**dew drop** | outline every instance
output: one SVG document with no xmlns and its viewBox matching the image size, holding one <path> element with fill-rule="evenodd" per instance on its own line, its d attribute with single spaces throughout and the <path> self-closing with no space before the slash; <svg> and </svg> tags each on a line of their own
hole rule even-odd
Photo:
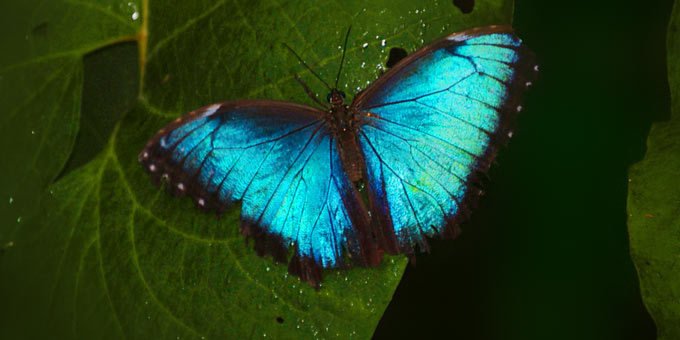
<svg viewBox="0 0 680 340">
<path fill-rule="evenodd" d="M 386 39 L 382 39 L 381 42 L 381 46 L 384 47 L 386 46 Z"/>
<path fill-rule="evenodd" d="M 21 223 L 22 219 L 22 218 L 20 215 L 17 219 L 17 223 Z"/>
<path fill-rule="evenodd" d="M 368 43 L 366 41 L 363 45 L 362 43 L 362 48 L 367 48 L 368 47 Z"/>
<path fill-rule="evenodd" d="M 268 273 L 270 271 L 270 267 L 266 267 L 265 269 Z"/>
<path fill-rule="evenodd" d="M 9 204 L 12 204 L 14 200 L 11 196 L 9 199 Z"/>
<path fill-rule="evenodd" d="M 132 2 L 128 2 L 127 4 L 130 9 L 132 10 L 131 18 L 134 22 L 135 21 L 140 17 L 136 4 Z"/>
</svg>

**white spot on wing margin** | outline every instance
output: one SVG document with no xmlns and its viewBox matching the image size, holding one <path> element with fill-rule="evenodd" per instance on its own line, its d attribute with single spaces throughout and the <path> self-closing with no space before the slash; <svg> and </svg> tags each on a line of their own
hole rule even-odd
<svg viewBox="0 0 680 340">
<path fill-rule="evenodd" d="M 467 40 L 469 37 L 468 35 L 464 34 L 454 33 L 456 34 L 450 35 L 451 36 L 447 37 L 447 40 L 452 41 L 458 41 L 458 42 Z"/>
<path fill-rule="evenodd" d="M 200 116 L 202 118 L 211 115 L 217 111 L 222 105 L 220 104 L 214 104 L 206 108 L 206 110 L 201 113 Z"/>
</svg>

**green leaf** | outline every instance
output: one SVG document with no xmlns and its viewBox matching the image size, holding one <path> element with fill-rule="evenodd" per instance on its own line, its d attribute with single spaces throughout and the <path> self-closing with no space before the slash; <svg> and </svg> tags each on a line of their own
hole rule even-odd
<svg viewBox="0 0 680 340">
<path fill-rule="evenodd" d="M 96 49 L 126 40 L 133 40 L 140 24 L 129 18 L 136 5 L 113 0 L 94 3 L 73 0 L 69 1 L 53 1 L 39 5 L 40 1 L 32 1 L 8 3 L 3 6 L 0 16 L 0 29 L 5 32 L 0 39 L 3 52 L 0 61 L 0 143 L 3 147 L 3 161 L 0 165 L 0 199 L 10 204 L 0 204 L 0 240 L 10 239 L 23 220 L 35 212 L 36 201 L 44 189 L 57 175 L 68 159 L 78 132 L 83 80 L 83 56 Z"/>
<path fill-rule="evenodd" d="M 680 339 L 680 259 L 680 182 L 678 178 L 680 171 L 680 5 L 676 0 L 668 30 L 667 44 L 668 52 L 668 72 L 672 103 L 670 120 L 653 124 L 647 143 L 647 150 L 644 160 L 634 165 L 630 170 L 629 179 L 630 183 L 628 201 L 631 253 L 639 274 L 643 299 L 657 325 L 659 339 Z"/>
<path fill-rule="evenodd" d="M 283 41 L 292 47 L 327 81 L 333 81 L 341 56 L 340 44 L 350 23 L 352 30 L 340 87 L 352 95 L 375 79 L 382 73 L 390 47 L 401 47 L 411 52 L 442 35 L 470 27 L 511 22 L 511 1 L 478 1 L 472 14 L 462 14 L 450 1 L 415 3 L 411 1 L 282 1 L 221 1 L 155 2 L 57 0 L 36 3 L 0 5 L 9 35 L 1 41 L 16 51 L 0 57 L 0 106 L 4 111 L 0 123 L 0 146 L 10 151 L 9 163 L 0 164 L 1 195 L 12 204 L 0 204 L 3 219 L 0 228 L 0 338 L 30 337 L 43 338 L 211 338 L 276 337 L 288 338 L 370 336 L 392 296 L 407 262 L 403 257 L 386 258 L 379 269 L 328 270 L 319 292 L 286 273 L 286 266 L 257 256 L 238 231 L 239 209 L 234 209 L 220 218 L 197 211 L 189 199 L 177 199 L 154 187 L 135 159 L 148 138 L 168 122 L 191 109 L 217 101 L 247 98 L 265 98 L 311 103 L 293 76 L 297 73 L 321 96 L 327 91 L 282 46 Z"/>
</svg>

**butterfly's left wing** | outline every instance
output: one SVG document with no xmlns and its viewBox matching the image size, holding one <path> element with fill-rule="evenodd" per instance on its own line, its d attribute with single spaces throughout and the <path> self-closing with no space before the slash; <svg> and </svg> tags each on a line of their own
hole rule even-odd
<svg viewBox="0 0 680 340">
<path fill-rule="evenodd" d="M 260 255 L 271 253 L 277 260 L 286 261 L 289 247 L 296 251 L 289 265 L 290 271 L 313 284 L 319 283 L 322 268 L 340 267 L 346 254 L 360 262 L 366 258 L 356 232 L 368 219 L 364 210 L 358 208 L 359 197 L 342 169 L 335 140 L 327 129 L 322 112 L 306 106 L 276 101 L 235 101 L 208 106 L 190 113 L 170 124 L 150 140 L 139 156 L 139 160 L 156 180 L 164 179 L 175 193 L 186 193 L 193 197 L 199 207 L 221 211 L 239 202 L 241 206 L 242 233 L 256 240 L 255 248 Z"/>
<path fill-rule="evenodd" d="M 427 248 L 426 236 L 448 234 L 454 236 L 458 232 L 457 223 L 479 191 L 474 186 L 476 174 L 487 169 L 494 156 L 496 146 L 509 136 L 512 118 L 521 108 L 519 102 L 521 94 L 530 83 L 536 70 L 531 53 L 525 48 L 509 27 L 491 26 L 454 34 L 418 51 L 401 61 L 356 98 L 352 106 L 359 112 L 360 120 L 359 142 L 366 161 L 370 208 L 374 219 L 378 219 L 385 241 L 383 247 L 390 252 L 412 252 L 415 243 Z"/>
</svg>

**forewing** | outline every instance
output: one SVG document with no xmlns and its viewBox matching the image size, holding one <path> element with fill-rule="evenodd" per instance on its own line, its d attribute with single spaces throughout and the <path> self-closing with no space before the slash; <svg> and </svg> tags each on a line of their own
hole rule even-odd
<svg viewBox="0 0 680 340">
<path fill-rule="evenodd" d="M 353 105 L 361 114 L 360 144 L 366 160 L 372 214 L 384 225 L 391 226 L 394 231 L 394 251 L 412 252 L 415 244 L 427 248 L 425 236 L 444 235 L 454 236 L 458 233 L 457 224 L 471 203 L 480 192 L 476 187 L 477 175 L 487 169 L 495 154 L 495 148 L 512 134 L 510 127 L 515 113 L 521 110 L 520 97 L 525 88 L 530 85 L 536 71 L 532 55 L 508 27 L 493 26 L 457 33 L 420 50 L 403 60 L 377 81 L 356 99 Z"/>
<path fill-rule="evenodd" d="M 243 101 L 213 105 L 197 110 L 170 124 L 151 140 L 140 154 L 140 161 L 155 179 L 166 181 L 173 192 L 190 194 L 201 208 L 222 211 L 236 202 L 241 202 L 242 233 L 256 240 L 256 248 L 260 255 L 267 253 L 282 261 L 287 258 L 288 248 L 292 246 L 295 252 L 290 264 L 291 271 L 312 283 L 320 281 L 320 269 L 341 266 L 346 248 L 352 256 L 360 253 L 352 224 L 360 214 L 350 217 L 351 202 L 346 202 L 353 189 L 342 169 L 334 140 L 327 130 L 320 111 L 300 105 L 270 101 Z"/>
</svg>

